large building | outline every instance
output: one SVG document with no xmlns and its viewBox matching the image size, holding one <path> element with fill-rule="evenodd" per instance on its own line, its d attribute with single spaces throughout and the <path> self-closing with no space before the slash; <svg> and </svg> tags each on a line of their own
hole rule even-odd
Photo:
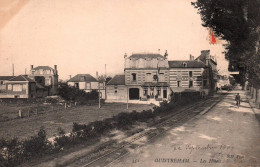
<svg viewBox="0 0 260 167">
<path fill-rule="evenodd" d="M 178 92 L 199 92 L 205 94 L 209 94 L 215 90 L 217 72 L 216 67 L 217 65 L 215 57 L 210 55 L 209 50 L 204 50 L 199 57 L 194 60 L 194 56 L 190 55 L 190 60 L 186 61 L 168 61 L 168 57 L 167 50 L 164 56 L 157 54 L 133 54 L 128 57 L 125 53 L 124 60 L 124 75 L 117 75 L 107 84 L 107 101 L 124 101 L 128 100 L 133 101 L 147 101 L 152 102 L 156 101 L 169 100 L 172 94 Z"/>
<path fill-rule="evenodd" d="M 208 69 L 206 65 L 202 62 L 191 59 L 190 61 L 169 61 L 170 85 L 171 90 L 174 92 L 189 92 L 196 91 L 200 92 L 201 91 L 205 91 L 205 93 L 208 93 L 207 74 Z"/>
<path fill-rule="evenodd" d="M 58 74 L 57 65 L 54 65 L 54 68 L 52 68 L 48 66 L 39 66 L 34 68 L 32 64 L 31 67 L 28 77 L 30 78 L 41 85 L 41 86 L 45 87 L 48 92 L 48 95 L 56 95 L 58 92 Z"/>
<path fill-rule="evenodd" d="M 161 101 L 164 99 L 168 99 L 170 92 L 168 85 L 169 81 L 169 72 L 168 68 L 169 68 L 167 57 L 167 51 L 164 56 L 157 54 L 133 54 L 128 57 L 125 54 L 124 74 L 125 72 L 125 84 L 128 90 L 129 100 L 149 100 L 153 101 L 154 100 Z"/>
</svg>

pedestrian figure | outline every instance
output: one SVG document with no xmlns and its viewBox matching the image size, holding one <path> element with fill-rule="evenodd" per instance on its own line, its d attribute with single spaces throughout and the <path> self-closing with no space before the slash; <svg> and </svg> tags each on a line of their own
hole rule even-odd
<svg viewBox="0 0 260 167">
<path fill-rule="evenodd" d="M 236 96 L 235 95 L 236 104 L 238 107 L 239 109 L 240 103 L 240 96 L 238 92 Z"/>
</svg>

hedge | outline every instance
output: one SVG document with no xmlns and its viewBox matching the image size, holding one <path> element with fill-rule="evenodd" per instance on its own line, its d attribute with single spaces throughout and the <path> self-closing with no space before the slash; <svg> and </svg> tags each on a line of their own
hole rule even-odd
<svg viewBox="0 0 260 167">
<path fill-rule="evenodd" d="M 153 119 L 158 116 L 166 115 L 172 112 L 175 107 L 181 106 L 188 103 L 193 103 L 201 97 L 195 93 L 190 93 L 188 94 L 184 94 L 180 97 L 177 95 L 174 96 L 173 100 L 169 102 L 165 101 L 161 102 L 159 107 L 154 107 L 153 110 L 144 110 L 141 112 L 131 111 L 133 112 L 123 112 L 111 118 L 108 118 L 101 121 L 95 121 L 88 124 L 79 124 L 74 122 L 72 131 L 69 136 L 66 136 L 64 131 L 61 129 L 59 129 L 60 136 L 59 136 L 54 139 L 54 143 L 50 143 L 46 137 L 46 132 L 42 126 L 40 130 L 37 135 L 23 141 L 20 141 L 16 138 L 10 140 L 0 139 L 0 166 L 14 166 L 33 158 L 39 157 L 48 154 L 52 154 L 72 145 L 84 142 L 94 138 L 98 139 L 102 135 L 107 133 L 113 129 L 126 129 L 132 126 L 137 122 L 146 122 Z"/>
</svg>

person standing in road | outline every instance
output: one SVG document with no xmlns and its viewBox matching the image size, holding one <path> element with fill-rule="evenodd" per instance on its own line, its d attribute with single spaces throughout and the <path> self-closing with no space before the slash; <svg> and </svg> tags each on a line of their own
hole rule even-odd
<svg viewBox="0 0 260 167">
<path fill-rule="evenodd" d="M 238 107 L 239 109 L 240 103 L 240 99 L 241 101 L 240 96 L 238 92 L 236 96 L 235 95 L 236 104 Z"/>
</svg>

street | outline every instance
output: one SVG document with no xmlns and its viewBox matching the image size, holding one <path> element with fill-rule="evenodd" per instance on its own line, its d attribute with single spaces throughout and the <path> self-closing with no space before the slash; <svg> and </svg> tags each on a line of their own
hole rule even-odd
<svg viewBox="0 0 260 167">
<path fill-rule="evenodd" d="M 244 91 L 236 90 L 232 91 L 220 102 L 204 115 L 199 115 L 181 126 L 170 129 L 164 134 L 154 138 L 142 146 L 134 149 L 128 149 L 129 153 L 107 165 L 112 167 L 131 167 L 129 166 L 138 167 L 179 166 L 183 167 L 198 166 L 229 166 L 233 167 L 242 166 L 240 167 L 249 166 L 260 166 L 260 128 L 259 123 L 249 104 Z M 242 101 L 239 109 L 235 105 L 235 97 L 236 93 L 240 93 Z"/>
</svg>

